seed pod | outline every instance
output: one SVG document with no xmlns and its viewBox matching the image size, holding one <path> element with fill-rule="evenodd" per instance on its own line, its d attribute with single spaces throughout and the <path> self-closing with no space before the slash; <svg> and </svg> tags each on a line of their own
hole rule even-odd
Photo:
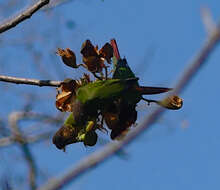
<svg viewBox="0 0 220 190">
<path fill-rule="evenodd" d="M 177 110 L 181 108 L 183 104 L 183 100 L 179 97 L 175 95 L 168 97 L 161 101 L 156 101 L 157 104 L 168 109 Z"/>
<path fill-rule="evenodd" d="M 95 131 L 90 131 L 86 133 L 85 136 L 84 141 L 83 141 L 85 146 L 94 146 L 96 144 L 98 136 L 97 135 Z"/>
<path fill-rule="evenodd" d="M 63 63 L 68 66 L 74 68 L 78 68 L 78 65 L 76 63 L 76 58 L 75 53 L 68 48 L 64 49 L 66 50 L 59 48 L 58 49 L 56 53 L 60 56 L 61 56 Z"/>
</svg>

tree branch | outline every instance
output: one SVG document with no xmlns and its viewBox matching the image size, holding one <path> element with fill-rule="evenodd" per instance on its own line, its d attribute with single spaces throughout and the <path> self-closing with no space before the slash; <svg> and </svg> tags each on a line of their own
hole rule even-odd
<svg viewBox="0 0 220 190">
<path fill-rule="evenodd" d="M 25 142 L 25 138 L 17 125 L 19 120 L 26 116 L 25 113 L 17 112 L 12 112 L 9 117 L 9 121 L 11 129 L 11 132 L 14 137 L 14 140 L 19 143 L 21 149 L 24 155 L 24 157 L 28 165 L 29 169 L 29 180 L 30 186 L 32 190 L 35 190 L 37 186 L 36 185 L 36 179 L 37 171 L 36 166 L 33 155 L 32 154 L 27 143 Z"/>
<path fill-rule="evenodd" d="M 47 132 L 45 133 L 33 136 L 25 136 L 25 143 L 30 144 L 35 143 L 40 141 L 49 139 L 51 136 L 52 132 Z M 8 136 L 10 137 L 6 137 L 0 138 L 0 147 L 4 147 L 9 146 L 14 144 L 15 140 L 16 139 L 12 136 Z"/>
<path fill-rule="evenodd" d="M 14 112 L 11 114 L 16 114 L 18 118 L 19 115 L 19 120 L 31 120 L 40 121 L 43 123 L 49 123 L 54 125 L 55 124 L 59 124 L 63 123 L 63 119 L 62 115 L 58 115 L 54 117 L 52 117 L 49 115 L 42 114 L 33 112 L 19 111 L 21 112 Z M 39 141 L 49 139 L 47 138 L 51 137 L 52 131 L 50 132 L 45 132 L 40 134 L 34 135 L 28 135 L 24 133 L 21 134 L 26 138 L 23 138 L 23 143 L 28 143 L 26 144 L 34 143 Z M 10 136 L 0 138 L 0 147 L 3 147 L 13 145 L 16 141 L 17 140 L 15 135 L 11 134 Z"/>
<path fill-rule="evenodd" d="M 60 189 L 77 178 L 79 176 L 87 171 L 92 168 L 103 162 L 120 150 L 121 148 L 131 142 L 140 135 L 154 123 L 166 110 L 160 107 L 154 111 L 137 127 L 132 130 L 122 141 L 109 143 L 98 151 L 96 151 L 89 156 L 85 158 L 66 172 L 65 174 L 55 179 L 55 178 L 50 180 L 43 186 L 38 190 L 56 190 Z M 179 93 L 182 91 L 195 75 L 196 73 L 206 61 L 210 54 L 214 49 L 220 39 L 220 27 L 218 26 L 208 31 L 212 31 L 211 32 L 201 49 L 192 61 L 188 68 L 184 71 L 182 76 L 176 86 L 173 93 Z"/>
<path fill-rule="evenodd" d="M 0 81 L 8 82 L 10 83 L 23 84 L 32 85 L 36 85 L 41 87 L 42 86 L 51 86 L 56 87 L 60 86 L 60 85 L 62 81 L 58 81 L 44 80 L 30 79 L 24 78 L 12 77 L 8 76 L 0 75 Z"/>
<path fill-rule="evenodd" d="M 41 8 L 49 3 L 50 0 L 40 0 L 33 5 L 29 7 L 25 10 L 19 14 L 15 17 L 11 19 L 0 25 L 0 33 L 2 33 L 16 26 L 16 25 L 29 18 L 36 12 Z"/>
</svg>

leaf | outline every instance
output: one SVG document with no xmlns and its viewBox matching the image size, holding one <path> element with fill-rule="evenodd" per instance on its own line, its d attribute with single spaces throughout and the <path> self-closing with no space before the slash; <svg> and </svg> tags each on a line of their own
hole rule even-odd
<svg viewBox="0 0 220 190">
<path fill-rule="evenodd" d="M 88 70 L 91 72 L 96 72 L 94 73 L 98 72 L 101 72 L 104 66 L 103 61 L 104 60 L 102 60 L 98 57 L 94 56 L 91 56 L 87 57 L 83 57 L 83 61 L 86 65 Z"/>
<path fill-rule="evenodd" d="M 93 73 L 102 72 L 103 67 L 104 68 L 106 68 L 105 63 L 104 65 L 105 59 L 109 64 L 111 63 L 111 59 L 113 55 L 113 50 L 110 44 L 108 43 L 106 43 L 98 52 L 98 46 L 94 47 L 90 40 L 86 40 L 82 45 L 81 50 L 82 51 L 80 51 L 83 56 L 83 61 L 90 72 L 95 72 Z"/>
<path fill-rule="evenodd" d="M 90 40 L 86 40 L 82 45 L 80 53 L 84 56 L 82 57 L 88 57 L 93 56 L 98 57 L 98 53 L 97 51 L 98 47 L 96 48 L 94 47 Z"/>
<path fill-rule="evenodd" d="M 87 68 L 90 72 L 101 72 L 103 67 L 103 63 L 104 61 L 99 57 L 97 49 L 99 48 L 96 45 L 96 49 L 93 45 L 90 40 L 86 40 L 83 44 L 81 49 L 81 53 L 83 56 L 83 61 L 85 64 Z"/>
<path fill-rule="evenodd" d="M 79 87 L 83 86 L 91 82 L 88 74 L 84 74 L 82 78 L 79 79 L 81 80 L 75 80 L 68 78 L 66 79 L 62 82 L 60 87 L 58 89 L 57 87 L 56 104 L 57 109 L 58 109 L 63 112 L 73 112 L 73 105 L 75 101 L 76 91 Z"/>
<path fill-rule="evenodd" d="M 78 68 L 78 65 L 76 63 L 76 58 L 75 53 L 68 48 L 64 49 L 66 50 L 58 48 L 57 52 L 56 53 L 60 56 L 61 56 L 63 63 L 68 66 L 74 68 Z"/>
<path fill-rule="evenodd" d="M 110 65 L 111 63 L 111 59 L 113 56 L 113 50 L 112 46 L 108 43 L 106 43 L 99 51 L 100 58 L 101 57 L 105 59 L 106 59 L 106 60 Z"/>
<path fill-rule="evenodd" d="M 57 109 L 61 110 L 59 111 L 70 112 L 72 110 L 71 105 L 72 102 L 75 98 L 75 91 L 78 87 L 79 89 L 79 85 L 75 80 L 69 79 L 65 79 L 61 84 L 61 86 L 57 89 L 56 104 Z"/>
</svg>

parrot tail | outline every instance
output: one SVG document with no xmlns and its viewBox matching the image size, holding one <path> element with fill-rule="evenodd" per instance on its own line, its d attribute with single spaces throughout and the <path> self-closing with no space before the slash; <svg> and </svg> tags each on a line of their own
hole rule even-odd
<svg viewBox="0 0 220 190">
<path fill-rule="evenodd" d="M 136 87 L 136 90 L 138 91 L 143 95 L 150 95 L 164 93 L 169 91 L 173 89 L 172 88 L 156 87 L 155 87 L 140 86 Z"/>
</svg>

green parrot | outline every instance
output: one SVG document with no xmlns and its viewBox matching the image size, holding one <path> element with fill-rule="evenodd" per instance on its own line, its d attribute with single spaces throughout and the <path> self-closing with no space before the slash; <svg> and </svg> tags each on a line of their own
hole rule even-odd
<svg viewBox="0 0 220 190">
<path fill-rule="evenodd" d="M 111 101 L 120 97 L 125 98 L 128 102 L 135 103 L 139 102 L 143 95 L 156 94 L 163 93 L 171 90 L 170 88 L 156 87 L 151 87 L 139 86 L 138 79 L 131 70 L 127 63 L 126 59 L 120 59 L 120 57 L 117 57 L 117 50 L 115 50 L 113 45 L 114 54 L 117 60 L 116 67 L 112 79 L 102 80 L 97 80 L 93 82 L 83 86 L 77 89 L 76 94 L 76 100 L 80 102 L 81 104 L 85 105 L 87 109 L 91 110 L 98 109 L 104 105 L 111 104 Z"/>
<path fill-rule="evenodd" d="M 76 90 L 76 97 L 73 103 L 72 108 L 73 114 L 77 123 L 87 121 L 90 119 L 87 117 L 97 117 L 99 112 L 104 116 L 106 122 L 108 127 L 112 130 L 113 134 L 111 135 L 112 139 L 120 135 L 120 131 L 122 131 L 127 128 L 132 124 L 134 124 L 137 118 L 137 113 L 135 109 L 137 103 L 143 98 L 142 95 L 157 94 L 166 92 L 172 89 L 169 88 L 157 87 L 150 87 L 140 86 L 138 82 L 138 78 L 134 74 L 128 65 L 126 59 L 121 59 L 116 44 L 112 39 L 111 44 L 113 48 L 114 55 L 116 62 L 114 63 L 115 67 L 112 79 L 102 80 L 98 80 L 87 84 L 81 87 Z M 109 118 L 110 118 L 116 119 L 113 123 Z"/>
<path fill-rule="evenodd" d="M 92 146 L 96 144 L 97 138 L 96 129 L 104 129 L 99 126 L 99 116 L 102 116 L 107 126 L 111 131 L 111 138 L 114 139 L 122 135 L 130 126 L 136 122 L 137 116 L 136 106 L 139 101 L 143 99 L 149 102 L 154 102 L 169 109 L 178 109 L 182 106 L 182 102 L 177 101 L 183 101 L 177 97 L 174 97 L 174 101 L 167 100 L 163 101 L 148 100 L 143 98 L 144 95 L 160 94 L 172 90 L 171 88 L 157 87 L 140 86 L 137 78 L 128 65 L 126 59 L 121 59 L 115 39 L 111 40 L 111 45 L 113 49 L 113 58 L 114 70 L 112 78 L 108 78 L 105 80 L 98 80 L 84 84 L 74 91 L 74 98 L 71 104 L 71 112 L 64 124 L 56 133 L 53 138 L 53 143 L 60 149 L 64 149 L 66 145 L 78 142 L 83 142 L 87 146 Z"/>
</svg>

